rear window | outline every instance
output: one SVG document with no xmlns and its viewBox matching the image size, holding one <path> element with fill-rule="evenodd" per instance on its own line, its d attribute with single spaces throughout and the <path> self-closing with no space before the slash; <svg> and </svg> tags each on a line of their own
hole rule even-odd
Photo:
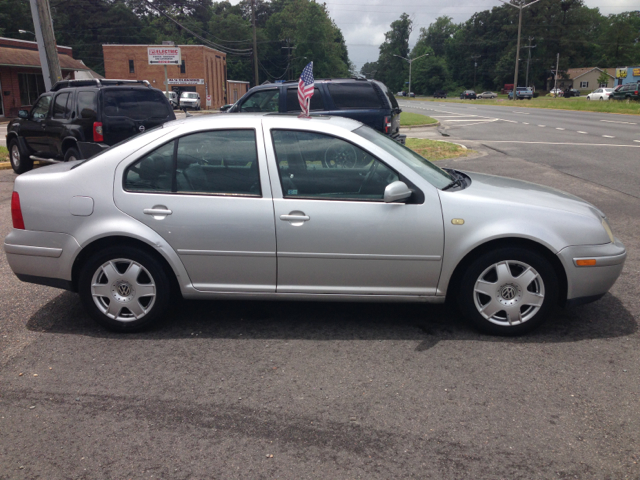
<svg viewBox="0 0 640 480">
<path fill-rule="evenodd" d="M 329 83 L 328 88 L 336 107 L 340 109 L 361 108 L 383 108 L 384 106 L 380 98 L 372 85 L 368 82 L 353 82 L 351 83 Z"/>
<path fill-rule="evenodd" d="M 126 117 L 137 120 L 141 120 L 151 118 L 164 118 L 170 115 L 169 107 L 163 94 L 159 91 L 148 89 L 119 89 L 114 89 L 104 90 L 103 96 L 104 106 L 104 115 L 112 117 L 119 116 Z"/>
<path fill-rule="evenodd" d="M 77 104 L 78 112 L 81 118 L 95 118 L 97 114 L 97 93 L 94 91 L 79 91 L 77 99 Z"/>
</svg>

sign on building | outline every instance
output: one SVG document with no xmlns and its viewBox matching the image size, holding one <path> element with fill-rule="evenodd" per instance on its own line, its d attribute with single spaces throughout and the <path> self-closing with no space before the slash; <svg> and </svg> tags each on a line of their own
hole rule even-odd
<svg viewBox="0 0 640 480">
<path fill-rule="evenodd" d="M 151 65 L 181 65 L 181 52 L 179 47 L 147 47 L 148 59 L 148 63 Z"/>
<path fill-rule="evenodd" d="M 168 84 L 171 85 L 201 85 L 205 83 L 203 78 L 199 79 L 195 78 L 169 78 L 168 80 Z"/>
<path fill-rule="evenodd" d="M 626 78 L 627 76 L 627 69 L 626 67 L 624 68 L 617 68 L 616 71 L 616 78 Z"/>
<path fill-rule="evenodd" d="M 640 77 L 640 68 L 634 68 L 633 71 L 633 76 L 636 77 Z"/>
</svg>

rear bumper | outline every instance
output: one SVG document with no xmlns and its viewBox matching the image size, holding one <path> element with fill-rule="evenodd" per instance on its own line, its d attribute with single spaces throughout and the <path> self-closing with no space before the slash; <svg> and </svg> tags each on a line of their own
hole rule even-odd
<svg viewBox="0 0 640 480">
<path fill-rule="evenodd" d="M 581 304 L 596 300 L 605 294 L 615 283 L 622 271 L 627 254 L 624 245 L 618 240 L 611 244 L 566 247 L 557 254 L 563 265 L 567 274 L 567 305 Z M 577 266 L 577 261 L 582 259 L 593 259 L 597 262 L 592 266 Z"/>
<path fill-rule="evenodd" d="M 4 248 L 8 262 L 13 272 L 23 281 L 69 289 L 71 284 L 73 262 L 79 250 L 80 246 L 74 237 L 67 234 L 14 229 L 5 237 Z"/>
</svg>

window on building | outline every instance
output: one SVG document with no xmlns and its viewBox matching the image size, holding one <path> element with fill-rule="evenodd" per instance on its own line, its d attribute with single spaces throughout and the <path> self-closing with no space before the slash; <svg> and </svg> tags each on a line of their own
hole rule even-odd
<svg viewBox="0 0 640 480">
<path fill-rule="evenodd" d="M 608 83 L 600 83 L 599 86 L 600 88 L 604 88 L 608 87 Z"/>
<path fill-rule="evenodd" d="M 580 88 L 588 88 L 589 86 L 589 82 L 587 81 L 581 81 L 580 84 Z"/>
<path fill-rule="evenodd" d="M 20 93 L 20 97 L 21 105 L 33 105 L 39 96 L 46 91 L 43 76 L 42 74 L 18 74 Z"/>
<path fill-rule="evenodd" d="M 134 60 L 129 60 L 129 73 L 135 73 Z"/>
<path fill-rule="evenodd" d="M 180 73 L 184 74 L 185 72 L 186 74 L 186 69 L 185 60 L 182 60 L 181 62 L 180 69 Z"/>
</svg>

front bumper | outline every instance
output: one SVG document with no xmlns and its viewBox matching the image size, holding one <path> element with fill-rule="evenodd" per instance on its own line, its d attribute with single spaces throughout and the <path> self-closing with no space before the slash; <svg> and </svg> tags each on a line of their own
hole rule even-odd
<svg viewBox="0 0 640 480">
<path fill-rule="evenodd" d="M 71 284 L 73 263 L 80 247 L 75 238 L 67 234 L 14 229 L 5 237 L 4 248 L 8 262 L 12 270 L 22 281 L 64 288 L 70 288 Z"/>
<path fill-rule="evenodd" d="M 558 252 L 558 256 L 567 274 L 567 305 L 575 305 L 596 300 L 604 295 L 613 285 L 621 274 L 627 254 L 624 245 L 616 238 L 616 242 L 602 245 L 571 246 L 565 248 Z M 578 266 L 576 262 L 585 259 L 595 259 L 595 266 Z"/>
</svg>

